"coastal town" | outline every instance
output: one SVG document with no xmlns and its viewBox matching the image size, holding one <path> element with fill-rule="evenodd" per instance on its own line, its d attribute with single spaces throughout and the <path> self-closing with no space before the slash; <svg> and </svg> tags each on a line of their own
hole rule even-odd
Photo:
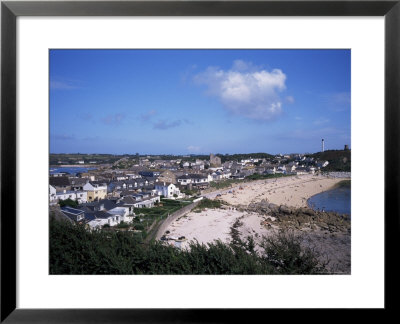
<svg viewBox="0 0 400 324">
<path fill-rule="evenodd" d="M 50 206 L 62 205 L 60 212 L 72 220 L 86 223 L 91 228 L 100 228 L 104 226 L 115 226 L 121 223 L 132 223 L 135 213 L 135 209 L 146 208 L 154 208 L 160 204 L 161 198 L 180 201 L 194 197 L 198 197 L 213 188 L 218 188 L 218 184 L 222 184 L 234 180 L 241 180 L 279 175 L 286 176 L 313 174 L 321 172 L 330 162 L 320 161 L 301 155 L 277 155 L 270 159 L 252 158 L 222 162 L 220 157 L 211 153 L 208 160 L 196 159 L 192 162 L 179 159 L 163 160 L 148 156 L 139 158 L 136 164 L 127 169 L 115 169 L 129 159 L 123 158 L 110 165 L 100 165 L 94 168 L 94 162 L 82 160 L 76 161 L 77 165 L 89 167 L 87 172 L 77 172 L 72 174 L 67 172 L 50 172 L 49 185 L 49 198 Z M 68 207 L 68 201 L 72 201 L 76 208 Z M 55 165 L 52 170 L 57 170 Z"/>
<path fill-rule="evenodd" d="M 329 161 L 302 154 L 278 155 L 266 155 L 262 158 L 247 156 L 239 159 L 235 156 L 220 156 L 212 154 L 208 156 L 182 156 L 171 159 L 162 159 L 158 156 L 119 156 L 113 163 L 101 164 L 86 159 L 84 155 L 70 159 L 68 164 L 61 160 L 50 167 L 49 188 L 50 215 L 60 220 L 82 225 L 89 231 L 131 232 L 145 242 L 152 240 L 185 250 L 194 240 L 203 244 L 221 240 L 229 244 L 233 238 L 229 232 L 240 224 L 239 235 L 243 240 L 250 235 L 260 238 L 273 234 L 283 228 L 301 231 L 311 231 L 315 234 L 328 233 L 339 236 L 344 245 L 341 250 L 347 251 L 348 243 L 344 237 L 349 239 L 349 223 L 335 220 L 336 214 L 312 210 L 307 202 L 310 197 L 327 190 L 350 178 L 350 172 L 328 171 Z M 335 253 L 336 270 L 346 271 L 350 256 L 338 258 Z M 350 153 L 346 148 L 338 154 Z"/>
<path fill-rule="evenodd" d="M 349 274 L 351 267 L 350 247 L 351 225 L 351 56 L 349 50 L 135 50 L 71 50 L 55 49 L 50 51 L 50 117 L 48 175 L 50 274 Z"/>
</svg>

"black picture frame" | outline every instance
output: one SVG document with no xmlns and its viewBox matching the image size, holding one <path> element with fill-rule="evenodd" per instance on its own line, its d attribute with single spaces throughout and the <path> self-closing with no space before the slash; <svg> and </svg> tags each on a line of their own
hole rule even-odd
<svg viewBox="0 0 400 324">
<path fill-rule="evenodd" d="M 1 8 L 1 243 L 1 322 L 10 323 L 80 323 L 99 322 L 103 323 L 154 322 L 174 323 L 217 322 L 237 322 L 243 315 L 254 320 L 260 316 L 265 316 L 265 310 L 216 309 L 212 310 L 162 309 L 16 309 L 16 302 L 16 206 L 16 136 L 17 132 L 16 117 L 16 19 L 20 16 L 384 16 L 385 22 L 385 186 L 385 311 L 396 310 L 396 290 L 399 282 L 394 263 L 398 253 L 397 249 L 400 224 L 399 160 L 400 152 L 399 137 L 400 113 L 400 0 L 390 1 L 284 1 L 270 1 L 100 1 L 1 1 Z M 383 314 L 379 311 L 380 321 Z"/>
</svg>

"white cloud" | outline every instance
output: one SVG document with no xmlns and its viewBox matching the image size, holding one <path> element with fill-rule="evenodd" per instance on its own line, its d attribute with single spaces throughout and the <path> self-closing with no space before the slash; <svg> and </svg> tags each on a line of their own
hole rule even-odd
<svg viewBox="0 0 400 324">
<path fill-rule="evenodd" d="M 295 101 L 293 97 L 294 96 L 287 96 L 286 99 L 287 102 L 291 104 L 293 104 Z"/>
<path fill-rule="evenodd" d="M 282 101 L 278 93 L 285 89 L 286 76 L 280 69 L 274 69 L 270 72 L 264 69 L 256 67 L 250 63 L 239 60 L 236 60 L 231 69 L 226 71 L 216 67 L 209 67 L 203 72 L 195 76 L 194 80 L 199 84 L 205 84 L 208 89 L 208 94 L 217 97 L 228 111 L 234 114 L 257 120 L 268 121 L 282 113 Z"/>
</svg>

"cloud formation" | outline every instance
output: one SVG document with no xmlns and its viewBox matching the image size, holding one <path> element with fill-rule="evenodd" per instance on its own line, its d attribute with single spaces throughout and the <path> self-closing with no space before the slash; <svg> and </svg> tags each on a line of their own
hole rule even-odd
<svg viewBox="0 0 400 324">
<path fill-rule="evenodd" d="M 194 81 L 198 84 L 206 85 L 208 90 L 207 93 L 218 98 L 226 110 L 236 115 L 243 116 L 250 119 L 265 121 L 271 120 L 281 114 L 282 110 L 282 101 L 279 95 L 285 88 L 286 75 L 279 69 L 274 69 L 270 72 L 264 69 L 255 66 L 251 63 L 237 60 L 233 64 L 232 69 L 224 70 L 217 67 L 209 67 L 203 72 L 198 74 L 194 77 Z"/>
<path fill-rule="evenodd" d="M 170 121 L 164 120 L 160 120 L 152 125 L 154 129 L 164 130 L 180 126 L 182 122 L 180 121 L 182 120 L 177 120 L 169 122 Z"/>
<path fill-rule="evenodd" d="M 293 104 L 295 101 L 293 97 L 294 96 L 287 96 L 286 98 L 286 102 L 291 103 L 289 104 Z"/>
<path fill-rule="evenodd" d="M 157 111 L 153 109 L 148 111 L 147 112 L 140 115 L 140 116 L 143 121 L 147 121 L 151 119 L 151 118 L 157 114 Z"/>
<path fill-rule="evenodd" d="M 118 113 L 114 114 L 108 115 L 101 119 L 102 122 L 106 125 L 111 125 L 115 126 L 120 125 L 123 120 L 125 117 L 125 115 L 121 113 Z"/>
</svg>

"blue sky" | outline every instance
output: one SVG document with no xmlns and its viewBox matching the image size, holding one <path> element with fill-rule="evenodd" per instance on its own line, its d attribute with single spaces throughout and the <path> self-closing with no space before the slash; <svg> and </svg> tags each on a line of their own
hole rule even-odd
<svg viewBox="0 0 400 324">
<path fill-rule="evenodd" d="M 350 145 L 350 125 L 351 57 L 350 50 L 50 50 L 50 153 L 57 153 L 168 154 L 251 153 L 255 152 L 280 153 L 294 153 L 317 152 L 321 147 L 321 139 L 325 138 L 325 149 L 343 149 L 345 143 Z"/>
</svg>

